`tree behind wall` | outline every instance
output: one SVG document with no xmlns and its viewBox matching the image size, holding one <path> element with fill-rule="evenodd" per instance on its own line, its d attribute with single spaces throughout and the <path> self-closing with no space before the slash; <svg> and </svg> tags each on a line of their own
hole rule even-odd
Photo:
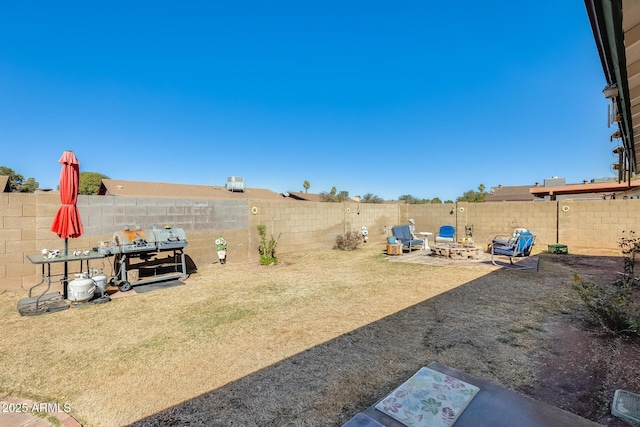
<svg viewBox="0 0 640 427">
<path fill-rule="evenodd" d="M 109 177 L 105 175 L 99 173 L 93 172 L 81 172 L 79 178 L 79 194 L 84 195 L 97 195 L 101 184 L 101 179 L 109 179 Z"/>
<path fill-rule="evenodd" d="M 466 192 L 461 196 L 456 199 L 457 202 L 463 202 L 480 203 L 484 202 L 488 194 L 485 190 L 485 186 L 481 183 L 478 187 L 478 192 L 474 191 L 475 190 L 470 190 Z"/>
<path fill-rule="evenodd" d="M 361 198 L 361 202 L 366 203 L 383 203 L 383 199 L 380 197 L 371 193 L 367 193 Z"/>
<path fill-rule="evenodd" d="M 12 192 L 32 193 L 39 188 L 39 184 L 34 178 L 30 177 L 25 182 L 24 176 L 18 174 L 12 169 L 5 166 L 0 166 L 0 175 L 7 176 L 9 177 L 9 187 Z"/>
</svg>

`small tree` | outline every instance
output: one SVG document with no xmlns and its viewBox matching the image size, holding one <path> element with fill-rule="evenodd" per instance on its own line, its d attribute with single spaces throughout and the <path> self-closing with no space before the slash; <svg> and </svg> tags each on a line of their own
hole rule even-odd
<svg viewBox="0 0 640 427">
<path fill-rule="evenodd" d="M 274 239 L 272 234 L 271 239 L 267 240 L 266 229 L 266 225 L 258 225 L 257 227 L 260 238 L 259 255 L 260 253 L 260 265 L 268 265 L 277 264 L 278 260 L 276 256 L 276 251 L 277 241 L 280 236 L 278 238 Z"/>
</svg>

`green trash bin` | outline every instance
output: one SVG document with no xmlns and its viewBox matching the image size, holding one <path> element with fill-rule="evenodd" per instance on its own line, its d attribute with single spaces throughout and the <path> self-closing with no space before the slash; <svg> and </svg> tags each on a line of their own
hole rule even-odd
<svg viewBox="0 0 640 427">
<path fill-rule="evenodd" d="M 568 254 L 568 248 L 566 245 L 560 244 L 552 244 L 548 245 L 548 252 L 552 254 Z"/>
</svg>

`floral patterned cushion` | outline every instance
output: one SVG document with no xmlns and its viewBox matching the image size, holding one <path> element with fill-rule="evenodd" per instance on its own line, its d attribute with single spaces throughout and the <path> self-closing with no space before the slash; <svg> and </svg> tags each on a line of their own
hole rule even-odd
<svg viewBox="0 0 640 427">
<path fill-rule="evenodd" d="M 376 405 L 376 409 L 388 415 L 409 427 L 451 427 L 456 420 L 479 391 L 477 387 L 424 366 L 415 374 L 383 400 Z"/>
</svg>

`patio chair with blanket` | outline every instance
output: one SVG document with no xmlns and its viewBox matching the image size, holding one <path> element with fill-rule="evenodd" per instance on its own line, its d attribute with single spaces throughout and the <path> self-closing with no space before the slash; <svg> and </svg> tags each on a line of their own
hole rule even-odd
<svg viewBox="0 0 640 427">
<path fill-rule="evenodd" d="M 403 249 L 408 248 L 410 253 L 412 249 L 416 249 L 423 246 L 424 242 L 422 239 L 416 239 L 412 236 L 408 225 L 398 226 L 392 227 L 392 233 L 398 243 L 400 243 L 403 245 Z"/>
<path fill-rule="evenodd" d="M 535 237 L 530 231 L 524 231 L 518 235 L 518 237 L 513 240 L 509 239 L 506 242 L 494 239 L 491 246 L 491 261 L 494 265 L 499 266 L 495 261 L 494 256 L 497 255 L 508 256 L 511 265 L 520 268 L 532 268 L 525 265 L 514 265 L 514 258 L 527 258 L 530 254 L 535 241 Z"/>
<path fill-rule="evenodd" d="M 495 244 L 506 245 L 514 243 L 520 234 L 529 231 L 525 228 L 515 228 L 511 235 L 507 234 L 500 234 L 495 236 L 492 240 L 492 245 Z"/>
<path fill-rule="evenodd" d="M 455 227 L 448 225 L 444 225 L 440 227 L 438 235 L 435 238 L 435 244 L 442 243 L 455 243 Z"/>
</svg>

